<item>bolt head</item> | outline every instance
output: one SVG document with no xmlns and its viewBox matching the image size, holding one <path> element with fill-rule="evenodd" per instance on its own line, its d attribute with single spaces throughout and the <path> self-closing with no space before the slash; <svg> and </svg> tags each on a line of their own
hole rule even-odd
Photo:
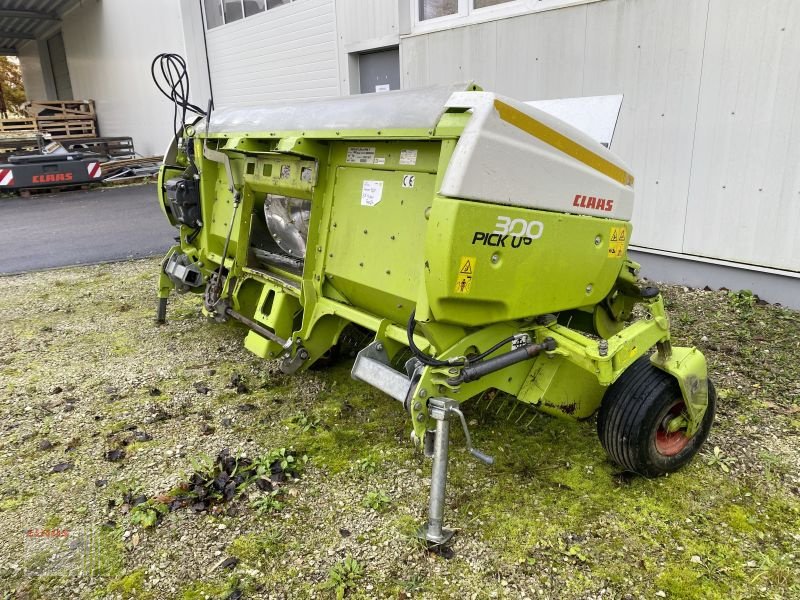
<svg viewBox="0 0 800 600">
<path fill-rule="evenodd" d="M 425 398 L 427 395 L 427 390 L 423 388 L 419 390 L 418 395 L 421 398 Z"/>
<path fill-rule="evenodd" d="M 417 421 L 421 422 L 425 420 L 425 416 L 423 413 L 419 413 L 416 418 Z"/>
<path fill-rule="evenodd" d="M 415 411 L 418 411 L 422 409 L 422 405 L 420 402 L 416 402 L 413 407 Z"/>
<path fill-rule="evenodd" d="M 599 246 L 601 243 L 602 239 L 600 235 L 597 235 L 594 242 L 596 246 Z"/>
<path fill-rule="evenodd" d="M 499 261 L 499 255 L 496 253 L 492 255 L 490 260 L 492 264 L 497 264 Z"/>
<path fill-rule="evenodd" d="M 592 292 L 593 288 L 592 284 L 588 284 L 585 289 L 586 293 L 586 294 L 590 294 Z"/>
</svg>

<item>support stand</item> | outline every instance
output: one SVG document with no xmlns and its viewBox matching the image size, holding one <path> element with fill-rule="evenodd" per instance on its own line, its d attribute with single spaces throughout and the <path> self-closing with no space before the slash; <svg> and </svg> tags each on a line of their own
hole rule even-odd
<svg viewBox="0 0 800 600">
<path fill-rule="evenodd" d="M 488 465 L 493 464 L 494 459 L 472 447 L 470 434 L 463 414 L 458 407 L 458 401 L 446 398 L 431 398 L 428 402 L 429 415 L 436 421 L 428 521 L 418 530 L 417 537 L 433 545 L 441 545 L 450 540 L 454 532 L 443 528 L 443 520 L 449 449 L 449 438 L 450 428 L 449 417 L 451 413 L 456 414 L 460 419 L 465 436 L 466 447 L 474 457 Z"/>
<path fill-rule="evenodd" d="M 156 317 L 156 321 L 158 324 L 162 324 L 166 322 L 167 303 L 168 299 L 165 297 L 159 297 L 157 304 Z"/>
<path fill-rule="evenodd" d="M 432 399 L 429 403 L 431 417 L 437 420 L 435 433 L 433 461 L 428 521 L 418 531 L 418 537 L 434 545 L 439 545 L 447 542 L 453 535 L 453 530 L 443 529 L 443 520 L 449 449 L 449 425 L 447 407 L 438 408 L 433 406 L 434 401 L 441 399 Z M 453 400 L 444 400 L 443 404 L 451 403 Z"/>
</svg>

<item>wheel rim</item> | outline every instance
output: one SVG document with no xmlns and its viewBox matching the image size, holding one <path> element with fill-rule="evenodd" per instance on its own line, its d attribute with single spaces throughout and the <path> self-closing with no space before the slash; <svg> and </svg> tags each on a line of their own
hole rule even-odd
<svg viewBox="0 0 800 600">
<path fill-rule="evenodd" d="M 680 416 L 685 409 L 685 405 L 682 400 L 678 400 L 670 407 L 660 422 L 658 430 L 656 431 L 655 442 L 656 450 L 661 454 L 665 456 L 674 456 L 680 453 L 689 443 L 691 439 L 683 429 L 672 432 L 668 431 L 668 425 L 674 418 Z"/>
</svg>

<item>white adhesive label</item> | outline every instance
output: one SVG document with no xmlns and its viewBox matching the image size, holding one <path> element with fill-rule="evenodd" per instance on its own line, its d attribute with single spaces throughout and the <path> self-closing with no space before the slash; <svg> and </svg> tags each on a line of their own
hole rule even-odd
<svg viewBox="0 0 800 600">
<path fill-rule="evenodd" d="M 512 351 L 517 349 L 525 346 L 531 343 L 531 339 L 528 333 L 524 333 L 520 334 L 514 334 L 511 345 Z"/>
<path fill-rule="evenodd" d="M 362 185 L 361 204 L 363 206 L 374 206 L 380 202 L 382 197 L 383 181 L 368 180 L 364 180 Z"/>
<path fill-rule="evenodd" d="M 348 147 L 346 158 L 347 163 L 367 164 L 371 164 L 374 162 L 375 152 L 375 147 Z"/>
<path fill-rule="evenodd" d="M 399 162 L 400 165 L 408 165 L 413 166 L 416 164 L 418 151 L 415 149 L 408 149 L 406 150 L 401 150 Z"/>
<path fill-rule="evenodd" d="M 386 161 L 386 158 L 384 157 L 375 157 L 374 160 L 374 164 L 379 165 L 384 165 Z"/>
</svg>

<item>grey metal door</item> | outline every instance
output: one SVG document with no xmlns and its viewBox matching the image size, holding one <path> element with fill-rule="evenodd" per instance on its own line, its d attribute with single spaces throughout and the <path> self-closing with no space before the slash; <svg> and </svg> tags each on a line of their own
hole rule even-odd
<svg viewBox="0 0 800 600">
<path fill-rule="evenodd" d="M 56 92 L 57 100 L 67 100 L 72 99 L 73 95 L 62 34 L 59 32 L 47 40 L 47 45 Z"/>
<path fill-rule="evenodd" d="M 389 49 L 366 53 L 359 55 L 359 65 L 360 93 L 367 93 L 387 91 L 400 89 L 399 49 L 394 47 Z"/>
</svg>

